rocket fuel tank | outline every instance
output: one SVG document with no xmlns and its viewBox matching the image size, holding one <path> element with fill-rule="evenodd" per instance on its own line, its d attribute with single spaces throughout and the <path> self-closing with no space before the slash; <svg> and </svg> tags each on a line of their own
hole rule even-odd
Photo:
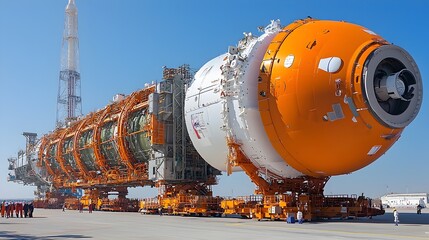
<svg viewBox="0 0 429 240">
<path fill-rule="evenodd" d="M 376 33 L 361 26 L 345 22 L 315 20 L 310 18 L 296 21 L 283 28 L 278 21 L 274 21 L 265 28 L 261 36 L 246 34 L 235 47 L 229 47 L 227 52 L 207 62 L 196 74 L 186 93 L 185 108 L 185 121 L 193 145 L 207 162 L 220 170 L 227 171 L 228 148 L 227 141 L 231 139 L 240 145 L 242 152 L 262 172 L 275 177 L 292 178 L 301 176 L 324 177 L 350 173 L 366 166 L 376 160 L 396 142 L 404 129 L 418 114 L 422 101 L 422 82 L 420 73 L 414 59 L 403 49 L 389 43 Z"/>
</svg>

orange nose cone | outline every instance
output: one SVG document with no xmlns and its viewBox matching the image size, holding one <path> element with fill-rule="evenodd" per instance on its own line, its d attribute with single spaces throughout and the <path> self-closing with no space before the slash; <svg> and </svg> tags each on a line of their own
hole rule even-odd
<svg viewBox="0 0 429 240">
<path fill-rule="evenodd" d="M 422 89 L 420 73 L 411 57 L 401 48 L 390 45 L 378 35 L 360 26 L 344 22 L 322 21 L 307 19 L 292 23 L 276 36 L 268 48 L 261 66 L 259 87 L 259 108 L 265 129 L 273 146 L 286 162 L 297 170 L 311 176 L 318 177 L 345 174 L 359 169 L 371 163 L 383 154 L 399 137 L 404 127 L 414 119 L 421 105 Z"/>
</svg>

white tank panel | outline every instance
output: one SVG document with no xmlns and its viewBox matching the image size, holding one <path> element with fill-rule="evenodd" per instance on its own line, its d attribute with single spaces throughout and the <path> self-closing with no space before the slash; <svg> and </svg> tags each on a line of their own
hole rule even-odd
<svg viewBox="0 0 429 240">
<path fill-rule="evenodd" d="M 280 30 L 279 26 L 270 26 L 259 39 L 247 33 L 236 49 L 230 49 L 228 53 L 219 56 L 209 61 L 196 73 L 195 78 L 187 90 L 185 104 L 185 120 L 190 137 L 196 149 L 209 164 L 222 171 L 226 171 L 228 151 L 227 144 L 228 136 L 241 145 L 241 150 L 259 170 L 270 175 L 292 178 L 304 175 L 288 165 L 275 150 L 270 142 L 263 126 L 258 107 L 258 85 L 259 68 L 266 50 L 274 37 Z"/>
<path fill-rule="evenodd" d="M 275 150 L 270 141 L 265 131 L 259 111 L 258 96 L 258 84 L 259 70 L 266 50 L 268 46 L 275 34 L 267 34 L 267 36 L 262 35 L 255 44 L 254 46 L 249 46 L 244 53 L 247 57 L 241 68 L 242 75 L 239 82 L 240 92 L 238 100 L 232 100 L 234 111 L 229 110 L 230 118 L 236 120 L 231 122 L 231 129 L 233 130 L 235 137 L 242 144 L 241 147 L 246 156 L 262 171 L 268 170 L 278 176 L 292 178 L 304 175 L 288 165 Z"/>
<path fill-rule="evenodd" d="M 226 158 L 228 151 L 226 143 L 225 132 L 221 130 L 223 123 L 221 117 L 222 106 L 219 91 L 221 72 L 220 67 L 224 62 L 225 54 L 213 59 L 205 64 L 196 74 L 194 80 L 187 90 L 185 102 L 185 118 L 187 130 L 194 145 L 200 155 L 212 166 L 222 171 L 226 171 Z"/>
</svg>

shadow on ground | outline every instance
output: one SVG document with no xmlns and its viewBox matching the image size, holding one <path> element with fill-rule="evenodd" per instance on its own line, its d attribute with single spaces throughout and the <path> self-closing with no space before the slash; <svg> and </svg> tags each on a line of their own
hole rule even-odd
<svg viewBox="0 0 429 240">
<path fill-rule="evenodd" d="M 83 235 L 75 234 L 66 234 L 62 235 L 44 236 L 40 237 L 38 236 L 34 236 L 23 234 L 17 234 L 16 232 L 4 231 L 0 231 L 0 239 L 17 240 L 27 239 L 30 240 L 52 240 L 64 238 L 67 239 L 74 239 L 87 238 L 91 238 L 93 237 Z"/>
<path fill-rule="evenodd" d="M 320 220 L 312 222 L 310 223 L 312 223 L 318 224 L 316 223 L 337 222 L 346 222 L 355 223 L 359 222 L 366 223 L 380 223 L 384 224 L 389 223 L 393 224 L 394 219 L 393 214 L 394 213 L 388 212 L 383 215 L 379 216 L 376 216 L 372 218 L 364 218 L 366 217 L 354 219 L 353 218 L 349 219 L 340 219 Z M 424 213 L 420 214 L 412 213 L 408 212 L 404 213 L 399 212 L 399 218 L 400 224 L 404 224 L 425 225 L 429 225 L 429 213 Z"/>
</svg>

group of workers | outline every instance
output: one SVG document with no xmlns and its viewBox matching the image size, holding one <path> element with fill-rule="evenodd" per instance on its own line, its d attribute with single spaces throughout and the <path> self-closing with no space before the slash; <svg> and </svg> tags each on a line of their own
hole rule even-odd
<svg viewBox="0 0 429 240">
<path fill-rule="evenodd" d="M 91 213 L 94 211 L 92 210 L 96 210 L 96 206 L 95 204 L 90 202 L 88 205 L 88 212 Z M 84 205 L 80 202 L 79 201 L 78 208 L 79 212 L 82 213 L 83 213 L 83 211 Z M 63 207 L 63 211 L 65 211 L 66 208 L 64 203 Z M 101 210 L 101 207 L 100 208 Z"/>
<path fill-rule="evenodd" d="M 28 217 L 32 218 L 33 216 L 34 207 L 32 202 L 21 202 L 3 201 L 0 205 L 1 213 L 1 217 L 12 218 L 14 217 L 14 213 L 17 218 L 21 217 L 22 219 L 23 215 L 26 219 Z"/>
</svg>

